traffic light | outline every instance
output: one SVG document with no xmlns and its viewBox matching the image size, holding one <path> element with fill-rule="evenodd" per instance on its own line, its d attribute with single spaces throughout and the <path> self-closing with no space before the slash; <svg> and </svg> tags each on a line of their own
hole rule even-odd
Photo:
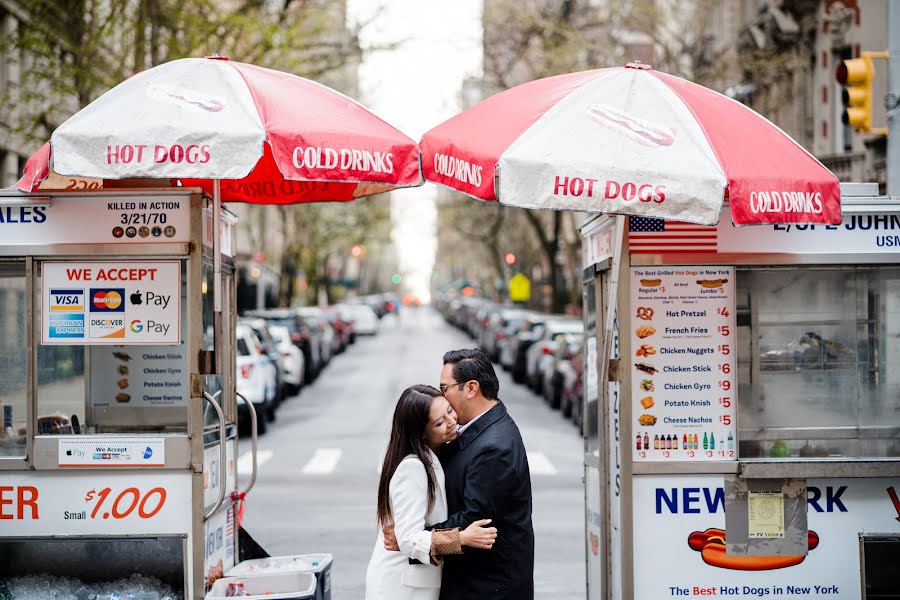
<svg viewBox="0 0 900 600">
<path fill-rule="evenodd" d="M 846 125 L 851 125 L 860 132 L 886 135 L 886 128 L 872 128 L 872 106 L 874 90 L 875 69 L 873 63 L 873 58 L 887 58 L 887 52 L 863 52 L 861 58 L 843 60 L 838 66 L 836 72 L 836 80 L 845 88 L 842 92 L 842 99 L 845 109 L 842 115 L 842 122 Z"/>
<path fill-rule="evenodd" d="M 872 125 L 872 98 L 874 77 L 875 73 L 871 58 L 864 54 L 861 58 L 844 60 L 837 66 L 836 77 L 838 82 L 845 87 L 842 93 L 842 100 L 845 108 L 842 117 L 842 122 L 846 125 L 850 125 L 863 132 L 868 132 Z"/>
<path fill-rule="evenodd" d="M 514 265 L 515 264 L 517 259 L 515 254 L 511 252 L 507 252 L 509 253 L 506 253 L 504 259 L 506 264 L 510 266 Z"/>
<path fill-rule="evenodd" d="M 351 256 L 357 258 L 361 257 L 364 253 L 364 247 L 360 244 L 357 243 L 352 246 L 350 252 Z"/>
</svg>

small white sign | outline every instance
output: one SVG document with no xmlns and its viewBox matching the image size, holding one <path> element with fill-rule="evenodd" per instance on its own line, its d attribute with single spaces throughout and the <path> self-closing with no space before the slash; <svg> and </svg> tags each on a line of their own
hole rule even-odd
<svg viewBox="0 0 900 600">
<path fill-rule="evenodd" d="M 192 529 L 191 494 L 191 473 L 186 471 L 120 472 L 100 472 L 87 470 L 74 472 L 9 472 L 4 475 L 4 485 L 0 487 L 0 518 L 3 524 L 0 536 L 58 536 L 176 534 L 189 535 Z"/>
<path fill-rule="evenodd" d="M 161 438 L 120 438 L 75 436 L 71 439 L 60 439 L 58 446 L 58 463 L 60 467 L 165 467 L 165 440 Z"/>
<path fill-rule="evenodd" d="M 785 533 L 784 516 L 784 493 L 780 490 L 752 491 L 748 491 L 748 526 L 749 538 L 754 539 L 784 538 Z"/>
<path fill-rule="evenodd" d="M 128 197 L 104 193 L 95 198 L 54 196 L 50 205 L 0 207 L 0 237 L 6 245 L 36 245 L 90 243 L 117 244 L 137 244 L 187 242 L 190 238 L 189 200 L 186 194 L 179 196 L 168 195 L 162 196 L 145 195 Z M 79 190 L 78 183 L 72 178 L 70 190 Z"/>
<path fill-rule="evenodd" d="M 181 340 L 181 269 L 179 261 L 164 262 L 45 262 L 42 266 L 42 344 L 109 344 L 113 345 L 136 344 L 179 344 Z"/>
</svg>

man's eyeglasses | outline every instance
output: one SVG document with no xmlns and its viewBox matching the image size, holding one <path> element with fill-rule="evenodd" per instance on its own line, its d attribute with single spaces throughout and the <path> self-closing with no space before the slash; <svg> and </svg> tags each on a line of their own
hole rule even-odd
<svg viewBox="0 0 900 600">
<path fill-rule="evenodd" d="M 465 384 L 467 382 L 458 382 L 456 383 L 445 384 L 441 384 L 440 383 L 439 388 L 442 394 L 446 394 L 446 392 L 450 389 L 455 386 L 460 386 Z"/>
</svg>

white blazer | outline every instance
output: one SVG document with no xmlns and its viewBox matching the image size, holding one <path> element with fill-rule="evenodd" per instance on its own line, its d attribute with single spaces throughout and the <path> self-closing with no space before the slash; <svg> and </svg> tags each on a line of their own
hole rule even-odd
<svg viewBox="0 0 900 600">
<path fill-rule="evenodd" d="M 366 600 L 439 600 L 442 567 L 430 564 L 431 533 L 424 528 L 447 519 L 447 512 L 444 473 L 437 456 L 429 450 L 430 459 L 434 470 L 437 486 L 434 505 L 431 511 L 427 513 L 427 477 L 425 467 L 415 455 L 406 456 L 398 466 L 390 482 L 390 501 L 396 535 L 400 552 L 385 550 L 383 532 L 379 529 L 375 546 L 366 574 Z M 408 558 L 415 558 L 423 564 L 409 564 Z"/>
</svg>

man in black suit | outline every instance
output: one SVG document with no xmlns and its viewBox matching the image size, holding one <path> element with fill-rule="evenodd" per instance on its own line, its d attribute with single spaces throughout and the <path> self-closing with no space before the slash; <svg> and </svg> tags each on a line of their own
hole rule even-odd
<svg viewBox="0 0 900 600">
<path fill-rule="evenodd" d="M 489 357 L 480 348 L 449 351 L 444 355 L 439 387 L 456 412 L 460 426 L 458 439 L 448 445 L 441 458 L 444 467 L 449 518 L 433 528 L 464 528 L 474 521 L 486 518 L 492 519 L 491 525 L 497 528 L 497 540 L 492 550 L 465 549 L 464 554 L 445 556 L 440 600 L 468 600 L 480 598 L 495 600 L 533 600 L 534 536 L 532 522 L 532 499 L 530 475 L 525 448 L 518 428 L 498 397 L 499 383 Z"/>
</svg>

